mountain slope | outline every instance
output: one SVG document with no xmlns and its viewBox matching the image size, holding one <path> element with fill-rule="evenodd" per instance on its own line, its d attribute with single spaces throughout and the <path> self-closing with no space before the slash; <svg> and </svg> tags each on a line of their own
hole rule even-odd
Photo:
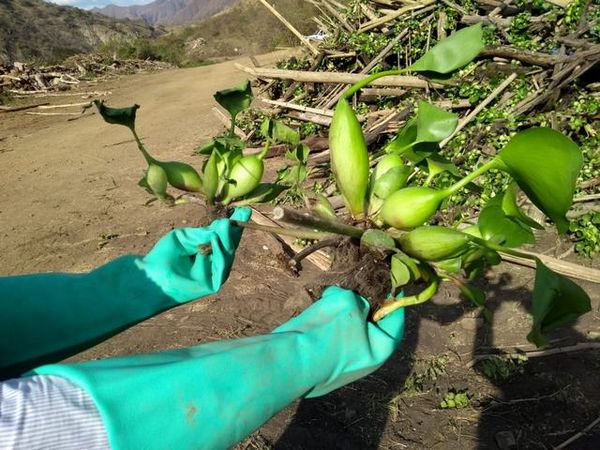
<svg viewBox="0 0 600 450">
<path fill-rule="evenodd" d="M 287 47 L 300 45 L 298 39 L 273 15 L 258 0 L 241 0 L 232 7 L 216 15 L 192 25 L 186 26 L 180 34 L 185 38 L 189 52 L 201 59 L 209 59 L 228 56 L 260 54 L 274 49 L 280 46 Z M 303 34 L 309 34 L 315 31 L 315 25 L 312 19 L 318 12 L 314 6 L 308 2 L 299 0 L 268 0 L 272 5 L 285 16 L 287 20 Z M 205 44 L 193 46 L 196 42 Z"/>
<path fill-rule="evenodd" d="M 119 21 L 94 13 L 71 7 L 58 6 L 39 0 L 0 0 L 0 62 L 23 61 L 32 61 L 55 62 L 73 54 L 91 51 L 99 45 L 112 39 L 131 39 L 141 37 L 151 37 L 157 32 L 143 22 Z"/>
<path fill-rule="evenodd" d="M 135 20 L 140 19 L 151 25 L 179 25 L 203 19 L 214 15 L 231 5 L 239 0 L 156 0 L 148 5 L 137 5 L 126 7 L 111 5 L 101 8 L 95 8 L 92 10 L 110 17 L 122 19 L 131 19 Z"/>
</svg>

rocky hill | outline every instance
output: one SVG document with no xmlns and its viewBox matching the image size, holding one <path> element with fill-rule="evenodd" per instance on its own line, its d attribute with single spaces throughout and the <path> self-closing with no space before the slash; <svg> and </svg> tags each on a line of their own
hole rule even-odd
<svg viewBox="0 0 600 450">
<path fill-rule="evenodd" d="M 125 19 L 142 20 L 151 25 L 179 25 L 196 21 L 212 16 L 218 13 L 237 2 L 239 0 L 157 0 L 146 5 L 137 5 L 126 7 L 111 5 L 101 8 L 94 8 L 92 11 L 100 13 L 113 18 Z"/>
<path fill-rule="evenodd" d="M 25 61 L 54 62 L 74 54 L 93 50 L 99 45 L 114 39 L 120 40 L 152 37 L 157 34 L 155 29 L 140 21 L 136 22 L 129 20 L 116 20 L 97 13 L 86 11 L 72 7 L 59 6 L 39 0 L 0 0 L 0 64 L 15 61 Z"/>
</svg>

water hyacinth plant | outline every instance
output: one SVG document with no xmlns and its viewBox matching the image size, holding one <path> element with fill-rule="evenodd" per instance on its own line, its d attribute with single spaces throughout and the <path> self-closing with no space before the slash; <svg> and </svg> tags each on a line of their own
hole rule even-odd
<svg viewBox="0 0 600 450">
<path fill-rule="evenodd" d="M 472 61 L 483 48 L 482 25 L 476 25 L 459 31 L 439 43 L 408 68 L 376 73 L 350 87 L 341 98 L 335 110 L 329 136 L 333 172 L 338 189 L 353 219 L 364 231 L 361 236 L 361 244 L 379 249 L 389 254 L 391 284 L 395 295 L 403 286 L 416 281 L 425 282 L 425 288 L 416 295 L 386 300 L 372 318 L 377 321 L 396 309 L 425 302 L 436 293 L 441 282 L 446 281 L 456 284 L 464 295 L 485 310 L 485 293 L 468 283 L 481 275 L 484 266 L 499 264 L 501 252 L 535 260 L 537 265 L 536 280 L 533 295 L 533 327 L 527 338 L 537 346 L 546 345 L 546 333 L 591 310 L 589 295 L 576 284 L 546 267 L 540 260 L 514 248 L 534 241 L 533 228 L 544 228 L 521 211 L 516 201 L 519 190 L 554 223 L 560 234 L 568 229 L 567 212 L 571 206 L 577 178 L 582 166 L 582 153 L 575 143 L 560 132 L 547 128 L 532 128 L 516 133 L 496 157 L 461 177 L 456 167 L 439 154 L 440 143 L 452 135 L 458 124 L 457 116 L 425 102 L 419 102 L 416 114 L 383 149 L 384 155 L 371 171 L 371 162 L 360 124 L 347 99 L 374 80 L 386 76 L 410 72 L 450 73 Z M 482 210 L 477 223 L 463 230 L 452 228 L 426 225 L 447 200 L 489 170 L 503 171 L 514 180 L 504 194 L 493 197 Z M 434 188 L 429 185 L 444 171 L 458 179 L 446 188 Z M 428 174 L 424 185 L 413 185 L 409 182 L 418 171 Z M 320 209 L 313 212 L 323 215 Z"/>
<path fill-rule="evenodd" d="M 268 228 L 272 232 L 317 240 L 331 237 L 332 233 L 349 236 L 363 248 L 376 251 L 390 267 L 391 294 L 371 316 L 375 322 L 399 308 L 420 304 L 432 298 L 443 282 L 451 282 L 489 318 L 484 292 L 470 283 L 483 274 L 486 266 L 500 264 L 502 253 L 535 260 L 537 268 L 532 307 L 533 324 L 528 339 L 537 346 L 546 345 L 548 332 L 591 310 L 590 298 L 577 284 L 550 269 L 534 256 L 516 248 L 536 241 L 533 231 L 544 227 L 526 215 L 517 202 L 520 191 L 554 223 L 559 233 L 565 233 L 570 225 L 565 216 L 572 204 L 576 181 L 582 166 L 582 154 L 577 145 L 566 136 L 550 128 L 531 128 L 517 132 L 496 156 L 465 175 L 440 154 L 440 143 L 451 137 L 459 125 L 456 115 L 423 101 L 418 103 L 415 114 L 384 147 L 370 153 L 359 120 L 347 99 L 377 78 L 411 72 L 449 74 L 474 60 L 484 47 L 482 26 L 478 24 L 458 31 L 436 45 L 409 67 L 381 72 L 368 76 L 346 90 L 335 108 L 329 133 L 331 170 L 351 223 L 338 215 L 326 197 L 319 193 L 306 200 L 313 214 L 290 212 L 287 221 L 306 228 Z M 245 143 L 235 134 L 236 117 L 252 103 L 251 85 L 247 82 L 237 87 L 218 92 L 214 98 L 231 115 L 231 127 L 227 135 L 213 139 L 197 151 L 206 158 L 200 171 L 184 163 L 159 161 L 148 152 L 135 131 L 135 117 L 139 106 L 117 109 L 95 102 L 106 123 L 128 126 L 149 166 L 140 184 L 156 198 L 172 205 L 186 200 L 186 196 L 174 197 L 168 192 L 169 186 L 203 196 L 208 205 L 244 205 L 270 202 L 286 188 L 299 192 L 307 174 L 308 148 L 300 142 L 298 132 L 277 120 L 266 119 L 259 130 L 266 144 L 258 154 L 244 154 Z M 463 189 L 473 188 L 478 177 L 491 170 L 500 171 L 512 180 L 505 191 L 489 200 L 482 208 L 476 223 L 461 229 L 428 224 L 438 211 Z M 274 141 L 290 146 L 286 157 L 294 165 L 280 170 L 276 183 L 263 183 L 265 156 Z M 416 295 L 398 296 L 401 290 L 412 282 L 425 285 Z M 442 187 L 438 182 L 441 174 L 449 175 L 454 183 Z"/>
</svg>

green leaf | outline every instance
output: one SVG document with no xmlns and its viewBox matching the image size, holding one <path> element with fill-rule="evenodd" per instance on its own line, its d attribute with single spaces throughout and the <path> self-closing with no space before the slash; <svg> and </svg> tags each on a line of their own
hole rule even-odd
<svg viewBox="0 0 600 450">
<path fill-rule="evenodd" d="M 294 153 L 295 153 L 295 160 L 301 164 L 306 165 L 308 161 L 308 156 L 310 152 L 310 148 L 305 144 L 299 144 L 296 148 Z"/>
<path fill-rule="evenodd" d="M 374 249 L 387 251 L 394 250 L 396 246 L 393 238 L 388 234 L 381 230 L 375 229 L 369 229 L 362 234 L 360 243 L 361 247 L 365 246 Z"/>
<path fill-rule="evenodd" d="M 461 269 L 463 260 L 462 256 L 453 258 L 439 261 L 434 264 L 437 268 L 444 270 L 451 273 L 459 273 Z"/>
<path fill-rule="evenodd" d="M 263 121 L 260 130 L 261 134 L 266 138 L 276 142 L 286 143 L 295 146 L 299 144 L 300 138 L 299 132 L 292 128 L 285 125 L 282 121 L 268 118 Z"/>
<path fill-rule="evenodd" d="M 452 175 L 456 177 L 462 177 L 458 169 L 452 162 L 441 156 L 437 154 L 433 154 L 426 158 L 428 169 L 429 177 L 434 177 L 444 172 L 448 172 Z"/>
<path fill-rule="evenodd" d="M 208 142 L 196 148 L 195 152 L 196 154 L 205 155 L 209 155 L 212 153 L 215 146 L 215 140 L 213 139 Z"/>
<path fill-rule="evenodd" d="M 408 68 L 413 71 L 430 71 L 444 74 L 449 73 L 464 66 L 473 60 L 484 48 L 483 33 L 482 23 L 468 27 L 451 34 L 448 38 L 441 41 L 431 49 L 417 61 Z"/>
<path fill-rule="evenodd" d="M 425 160 L 435 155 L 439 152 L 440 148 L 438 143 L 428 142 L 418 143 L 412 147 L 403 152 L 403 156 L 415 166 L 421 164 Z"/>
<path fill-rule="evenodd" d="M 527 338 L 531 342 L 540 348 L 547 344 L 546 334 L 550 331 L 572 321 L 591 310 L 590 298 L 582 288 L 567 278 L 554 272 L 547 267 L 538 259 L 535 283 L 532 304 L 533 327 Z"/>
<path fill-rule="evenodd" d="M 481 307 L 485 307 L 486 297 L 485 292 L 481 289 L 471 285 L 464 283 L 460 283 L 459 288 L 462 295 L 463 295 L 477 306 Z"/>
<path fill-rule="evenodd" d="M 516 183 L 512 183 L 505 192 L 502 202 L 502 208 L 506 215 L 518 220 L 530 227 L 542 230 L 544 227 L 534 220 L 525 214 L 517 204 L 517 193 L 518 187 Z"/>
<path fill-rule="evenodd" d="M 235 135 L 236 136 L 224 136 L 215 138 L 215 143 L 219 146 L 222 151 L 230 151 L 237 150 L 242 151 L 245 147 L 245 143 L 239 136 Z"/>
<path fill-rule="evenodd" d="M 502 242 L 505 247 L 518 247 L 525 243 L 534 244 L 535 240 L 534 234 L 529 226 L 509 216 L 507 216 L 502 207 L 502 195 L 498 195 L 489 201 L 480 214 L 478 224 L 484 239 L 491 239 L 495 237 L 502 237 Z"/>
<path fill-rule="evenodd" d="M 423 101 L 419 101 L 417 116 L 406 123 L 404 127 L 399 131 L 397 135 L 386 147 L 385 152 L 400 155 L 419 144 L 428 143 L 437 143 L 443 140 L 452 134 L 456 128 L 458 123 L 458 116 Z M 437 151 L 438 147 L 424 146 L 421 150 L 426 152 Z M 413 151 L 419 151 L 416 147 Z"/>
<path fill-rule="evenodd" d="M 554 221 L 559 232 L 564 234 L 568 229 L 568 221 L 565 216 L 571 206 L 577 178 L 583 164 L 583 159 L 581 151 L 573 141 L 558 131 L 547 128 L 532 128 L 516 134 L 499 154 L 499 157 L 520 187 L 535 205 Z"/>
<path fill-rule="evenodd" d="M 458 116 L 420 100 L 418 107 L 417 118 L 417 133 L 415 143 L 426 142 L 440 142 L 452 134 L 458 125 Z"/>
<path fill-rule="evenodd" d="M 135 128 L 136 111 L 141 107 L 136 104 L 131 107 L 121 108 L 114 108 L 105 106 L 103 101 L 98 100 L 94 100 L 94 104 L 95 104 L 105 122 L 112 124 L 122 125 L 134 130 Z"/>
<path fill-rule="evenodd" d="M 385 149 L 386 153 L 399 155 L 403 153 L 408 149 L 415 143 L 417 135 L 417 121 L 415 117 L 406 123 L 400 130 L 395 138 L 387 145 Z"/>
<path fill-rule="evenodd" d="M 238 113 L 250 107 L 253 97 L 250 81 L 246 79 L 243 83 L 236 87 L 216 92 L 214 95 L 215 100 L 225 109 L 226 109 L 234 119 Z"/>
<path fill-rule="evenodd" d="M 394 256 L 402 261 L 408 268 L 411 274 L 411 280 L 416 281 L 422 278 L 422 274 L 419 268 L 419 261 L 415 259 L 410 257 L 406 254 L 400 250 L 396 250 Z"/>
<path fill-rule="evenodd" d="M 395 254 L 391 259 L 391 267 L 390 271 L 392 288 L 395 292 L 396 289 L 404 286 L 411 282 L 412 278 L 411 272 L 409 268 L 399 256 Z"/>
</svg>

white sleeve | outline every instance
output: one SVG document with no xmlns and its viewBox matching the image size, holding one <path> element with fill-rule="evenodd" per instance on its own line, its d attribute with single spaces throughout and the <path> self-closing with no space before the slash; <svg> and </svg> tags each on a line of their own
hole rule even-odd
<svg viewBox="0 0 600 450">
<path fill-rule="evenodd" d="M 110 450 L 106 431 L 98 411 L 93 401 L 84 390 L 64 378 L 53 376 L 33 376 L 8 380 L 0 383 L 0 450 L 21 449 L 34 450 L 41 449 L 82 450 Z"/>
</svg>

